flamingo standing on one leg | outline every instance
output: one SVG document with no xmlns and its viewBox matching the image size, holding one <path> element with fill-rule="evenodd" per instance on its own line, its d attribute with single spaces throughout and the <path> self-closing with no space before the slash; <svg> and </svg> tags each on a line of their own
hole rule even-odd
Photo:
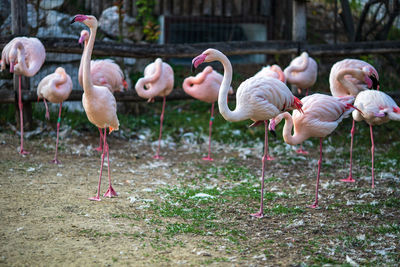
<svg viewBox="0 0 400 267">
<path fill-rule="evenodd" d="M 127 89 L 127 82 L 125 81 L 123 72 L 119 66 L 113 60 L 109 59 L 100 59 L 98 60 L 91 60 L 91 67 L 90 71 L 92 78 L 92 82 L 94 85 L 105 86 L 113 93 L 116 92 L 122 92 L 124 88 Z M 89 32 L 86 30 L 82 30 L 80 36 L 79 40 L 79 44 L 84 43 L 84 49 L 86 49 L 89 36 Z M 82 72 L 83 74 L 82 66 L 83 56 L 79 67 L 78 78 L 79 83 L 82 87 Z M 100 146 L 94 149 L 100 152 L 103 150 L 102 144 L 103 136 L 102 131 L 99 127 L 100 138 L 99 145 Z"/>
<path fill-rule="evenodd" d="M 289 66 L 285 68 L 284 73 L 286 77 L 288 82 L 295 85 L 298 89 L 298 93 L 301 94 L 303 89 L 306 89 L 306 96 L 308 95 L 309 87 L 311 87 L 315 84 L 317 77 L 318 72 L 318 68 L 317 64 L 313 58 L 309 57 L 308 52 L 303 52 L 301 55 L 293 59 L 289 65 Z M 308 154 L 308 151 L 304 150 L 302 144 L 300 144 L 300 148 L 296 150 L 297 153 L 302 154 Z"/>
<path fill-rule="evenodd" d="M 152 157 L 155 159 L 160 159 L 164 158 L 159 155 L 161 139 L 162 135 L 162 129 L 164 116 L 166 97 L 168 95 L 172 92 L 174 83 L 174 74 L 173 70 L 169 64 L 163 62 L 161 58 L 157 58 L 155 61 L 147 66 L 144 71 L 144 77 L 139 79 L 136 84 L 135 88 L 139 96 L 143 98 L 147 98 L 149 103 L 154 101 L 154 97 L 159 96 L 163 97 L 163 103 L 162 110 L 160 118 L 160 127 L 157 152 L 155 156 Z M 146 86 L 147 89 L 143 88 Z"/>
<path fill-rule="evenodd" d="M 204 160 L 213 161 L 211 154 L 211 140 L 212 126 L 214 119 L 214 103 L 218 100 L 218 96 L 219 90 L 223 77 L 222 75 L 215 71 L 213 69 L 211 66 L 207 66 L 202 72 L 196 75 L 196 77 L 190 76 L 185 79 L 182 86 L 185 92 L 195 98 L 208 103 L 212 103 L 211 109 L 211 113 L 209 125 L 209 135 L 208 156 L 201 158 Z M 233 94 L 233 90 L 229 89 L 229 94 Z"/>
<path fill-rule="evenodd" d="M 358 108 L 358 110 L 354 110 L 352 114 L 355 121 L 360 121 L 365 120 L 370 126 L 371 145 L 372 179 L 372 188 L 374 188 L 374 151 L 373 126 L 382 124 L 392 120 L 400 121 L 400 109 L 393 99 L 389 96 L 383 92 L 374 90 L 366 90 L 359 93 L 356 98 L 354 102 L 354 106 Z M 350 178 L 352 173 L 351 164 L 350 166 Z"/>
<path fill-rule="evenodd" d="M 227 105 L 227 98 L 232 78 L 232 67 L 230 62 L 226 56 L 218 50 L 212 49 L 207 49 L 200 55 L 194 58 L 191 65 L 196 69 L 202 62 L 208 62 L 217 61 L 221 62 L 224 68 L 224 76 L 220 87 L 218 99 L 218 104 L 221 115 L 227 120 L 234 122 L 250 119 L 256 122 L 263 121 L 265 125 L 265 139 L 267 139 L 268 120 L 287 110 L 295 108 L 301 109 L 301 103 L 290 91 L 285 84 L 277 79 L 268 77 L 252 77 L 243 82 L 239 87 L 236 94 L 237 107 L 232 112 Z M 262 159 L 261 199 L 260 210 L 251 216 L 260 218 L 263 217 L 264 172 L 265 173 L 266 146 L 264 146 L 264 155 Z"/>
<path fill-rule="evenodd" d="M 38 38 L 33 38 L 21 37 L 17 37 L 13 39 L 3 48 L 1 60 L 1 71 L 5 69 L 6 65 L 10 64 L 10 72 L 18 75 L 19 81 L 18 103 L 20 116 L 20 131 L 21 137 L 20 150 L 19 154 L 28 154 L 29 152 L 25 151 L 23 147 L 23 110 L 21 82 L 21 75 L 25 76 L 30 77 L 34 76 L 39 70 L 43 64 L 46 56 L 45 49 L 43 45 Z"/>
<path fill-rule="evenodd" d="M 263 67 L 260 71 L 255 74 L 254 77 L 262 77 L 262 76 L 266 77 L 270 77 L 275 78 L 281 81 L 286 84 L 286 78 L 284 73 L 280 67 L 278 65 L 274 64 L 275 65 Z M 269 149 L 268 138 L 266 141 L 266 159 L 267 161 L 274 160 L 275 158 L 270 156 L 269 153 Z M 255 126 L 257 125 L 253 125 L 251 126 Z"/>
<path fill-rule="evenodd" d="M 379 75 L 373 66 L 364 61 L 356 59 L 344 59 L 334 64 L 331 69 L 329 79 L 331 95 L 339 97 L 351 95 L 355 97 L 362 91 L 370 89 L 370 88 L 379 89 Z M 351 133 L 350 156 L 350 170 L 349 175 L 346 179 L 342 179 L 341 181 L 348 182 L 353 182 L 355 181 L 352 176 L 352 152 L 355 129 L 355 121 L 353 118 Z"/>
<path fill-rule="evenodd" d="M 318 193 L 320 172 L 322 161 L 322 139 L 333 132 L 344 117 L 348 116 L 354 108 L 351 104 L 354 100 L 353 96 L 338 98 L 321 94 L 315 94 L 305 97 L 301 100 L 303 104 L 302 108 L 304 113 L 302 114 L 294 109 L 292 116 L 287 112 L 278 115 L 275 119 L 275 123 L 273 126 L 279 123 L 284 117 L 285 123 L 283 130 L 283 137 L 285 142 L 291 145 L 296 145 L 311 137 L 320 137 L 320 157 L 318 163 L 318 167 L 316 187 L 315 201 L 311 208 L 316 208 L 318 205 Z M 294 124 L 294 135 L 291 134 L 293 126 Z M 274 126 L 270 128 L 274 131 Z"/>
<path fill-rule="evenodd" d="M 57 123 L 57 136 L 56 145 L 55 156 L 52 162 L 58 165 L 60 162 L 57 157 L 58 148 L 59 132 L 60 124 L 61 120 L 62 102 L 66 100 L 69 96 L 72 90 L 72 81 L 69 75 L 66 73 L 64 68 L 58 67 L 54 73 L 48 75 L 41 80 L 38 86 L 37 93 L 39 99 L 43 98 L 46 108 L 46 118 L 49 119 L 49 114 L 46 99 L 53 103 L 59 103 L 59 113 Z"/>
<path fill-rule="evenodd" d="M 83 59 L 82 65 L 83 71 L 83 86 L 84 92 L 82 96 L 82 103 L 89 121 L 99 128 L 104 129 L 103 140 L 103 151 L 101 159 L 101 164 L 97 195 L 89 200 L 101 201 L 99 196 L 100 191 L 102 172 L 105 154 L 107 152 L 109 186 L 107 192 L 103 195 L 109 197 L 118 196 L 111 184 L 111 179 L 109 157 L 109 147 L 106 140 L 107 134 L 106 129 L 109 128 L 110 133 L 114 130 L 118 130 L 119 126 L 119 123 L 116 111 L 116 102 L 115 98 L 108 88 L 105 86 L 93 85 L 91 74 L 91 56 L 95 40 L 96 33 L 98 25 L 97 19 L 93 16 L 87 15 L 76 15 L 73 19 L 71 23 L 77 22 L 81 22 L 90 28 L 90 35 L 87 46 L 82 55 Z"/>
</svg>

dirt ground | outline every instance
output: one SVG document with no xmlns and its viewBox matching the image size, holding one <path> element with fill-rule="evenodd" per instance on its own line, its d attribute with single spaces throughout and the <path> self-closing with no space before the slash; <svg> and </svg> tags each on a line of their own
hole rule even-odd
<svg viewBox="0 0 400 267">
<path fill-rule="evenodd" d="M 206 144 L 169 144 L 161 149 L 165 159 L 160 161 L 151 159 L 155 146 L 140 138 L 129 140 L 111 135 L 109 139 L 113 186 L 120 196 L 111 199 L 103 197 L 100 202 L 88 201 L 96 194 L 101 154 L 93 150 L 98 141 L 97 136 L 65 132 L 60 142 L 59 166 L 48 162 L 53 158 L 55 139 L 54 135 L 27 139 L 25 145 L 30 154 L 23 157 L 17 153 L 19 137 L 11 133 L 0 132 L 0 208 L 1 219 L 0 240 L 0 266 L 64 266 L 123 266 L 197 266 L 201 265 L 222 266 L 252 266 L 350 264 L 396 266 L 400 261 L 399 232 L 400 209 L 399 171 L 377 170 L 376 189 L 370 189 L 370 168 L 358 169 L 355 184 L 340 183 L 347 173 L 347 165 L 329 157 L 322 171 L 320 208 L 314 210 L 307 207 L 313 201 L 318 150 L 314 147 L 308 156 L 298 157 L 293 153 L 273 151 L 277 159 L 268 163 L 266 177 L 277 177 L 266 184 L 266 192 L 275 192 L 273 198 L 265 200 L 266 217 L 259 219 L 251 218 L 248 213 L 257 211 L 259 204 L 257 198 L 236 197 L 239 193 L 228 196 L 226 201 L 219 201 L 217 196 L 213 201 L 200 202 L 193 207 L 193 214 L 204 214 L 198 210 L 213 207 L 207 218 L 185 217 L 185 210 L 168 215 L 161 207 L 168 205 L 179 205 L 179 193 L 176 197 L 178 203 L 172 203 L 162 188 L 198 188 L 223 192 L 250 178 L 238 176 L 234 183 L 223 173 L 225 165 L 248 168 L 250 175 L 260 177 L 260 147 L 253 149 L 218 144 L 213 163 L 201 161 Z M 251 182 L 254 190 L 249 189 L 248 194 L 258 194 L 258 178 Z M 105 192 L 108 182 L 105 170 L 101 191 Z M 196 181 L 204 171 L 208 171 L 209 179 Z M 217 169 L 215 177 L 209 173 Z"/>
</svg>

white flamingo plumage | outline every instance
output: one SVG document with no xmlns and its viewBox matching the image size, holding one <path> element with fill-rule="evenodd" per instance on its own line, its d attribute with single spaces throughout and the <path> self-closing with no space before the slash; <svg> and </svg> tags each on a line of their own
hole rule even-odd
<svg viewBox="0 0 400 267">
<path fill-rule="evenodd" d="M 44 46 L 39 39 L 32 37 L 33 38 L 23 37 L 16 37 L 9 42 L 2 50 L 1 65 L 1 72 L 5 69 L 6 65 L 10 65 L 10 72 L 18 75 L 19 83 L 18 103 L 20 116 L 20 131 L 21 137 L 20 150 L 19 154 L 26 154 L 30 153 L 23 149 L 23 106 L 21 92 L 22 94 L 21 83 L 21 75 L 31 77 L 35 75 L 39 71 L 45 60 L 46 55 Z"/>
<path fill-rule="evenodd" d="M 278 115 L 275 119 L 275 124 L 277 124 L 283 119 L 285 119 L 285 124 L 283 130 L 283 137 L 285 142 L 291 145 L 296 145 L 301 143 L 311 137 L 316 137 L 320 138 L 320 157 L 318 163 L 318 167 L 315 198 L 315 203 L 310 207 L 315 209 L 318 205 L 318 191 L 321 165 L 322 161 L 322 139 L 333 132 L 341 121 L 350 114 L 353 109 L 351 104 L 354 100 L 354 96 L 340 97 L 342 98 L 319 94 L 312 94 L 301 99 L 303 104 L 302 108 L 304 113 L 294 110 L 292 116 L 287 112 Z M 294 125 L 294 134 L 291 133 L 293 128 Z"/>
<path fill-rule="evenodd" d="M 290 62 L 289 66 L 284 69 L 284 73 L 288 83 L 295 85 L 298 89 L 299 95 L 303 89 L 306 89 L 306 95 L 308 95 L 308 89 L 314 85 L 316 81 L 318 72 L 318 66 L 315 60 L 309 56 L 307 52 L 303 52 L 301 55 L 295 58 Z"/>
<path fill-rule="evenodd" d="M 82 103 L 89 121 L 99 128 L 104 130 L 103 139 L 103 149 L 97 195 L 89 200 L 101 201 L 99 196 L 100 191 L 102 172 L 105 154 L 107 152 L 109 186 L 107 192 L 103 195 L 109 197 L 118 196 L 111 184 L 111 179 L 109 157 L 109 147 L 106 140 L 107 133 L 106 131 L 108 127 L 111 131 L 119 129 L 119 123 L 116 111 L 116 102 L 115 98 L 108 88 L 104 86 L 94 85 L 92 81 L 90 64 L 92 51 L 94 46 L 95 38 L 98 25 L 97 19 L 93 16 L 87 15 L 81 15 L 79 14 L 74 17 L 71 23 L 80 22 L 89 27 L 90 31 L 90 35 L 87 46 L 84 50 L 82 57 L 83 57 L 83 81 L 82 79 L 84 92 L 82 96 Z"/>
<path fill-rule="evenodd" d="M 56 143 L 55 156 L 52 162 L 56 164 L 60 163 L 57 156 L 58 149 L 59 131 L 61 120 L 62 102 L 66 100 L 69 96 L 72 90 L 72 81 L 70 77 L 66 72 L 64 68 L 58 67 L 55 72 L 48 75 L 41 80 L 38 86 L 37 91 L 38 99 L 43 99 L 46 107 L 46 118 L 49 119 L 49 114 L 46 99 L 53 103 L 59 103 L 59 113 L 57 123 L 57 136 Z"/>
<path fill-rule="evenodd" d="M 285 84 L 277 79 L 268 77 L 252 77 L 244 81 L 237 90 L 236 95 L 236 108 L 232 111 L 228 108 L 227 99 L 233 73 L 231 63 L 225 55 L 216 49 L 207 49 L 200 55 L 194 58 L 191 65 L 196 69 L 202 62 L 208 62 L 217 61 L 221 62 L 224 68 L 224 76 L 219 91 L 218 104 L 221 115 L 228 121 L 235 122 L 250 119 L 256 122 L 264 122 L 265 126 L 265 141 L 268 137 L 267 133 L 268 125 L 268 120 L 287 110 L 294 109 L 301 109 L 301 103 L 290 91 Z M 263 202 L 264 180 L 266 152 L 262 159 L 261 199 L 260 210 L 252 215 L 259 218 L 263 217 Z M 265 145 L 264 151 L 267 148 Z"/>
<path fill-rule="evenodd" d="M 374 188 L 374 151 L 373 126 L 382 124 L 392 120 L 400 121 L 400 109 L 393 99 L 385 93 L 380 91 L 374 90 L 364 90 L 358 94 L 354 102 L 354 106 L 358 108 L 358 110 L 354 110 L 352 114 L 355 121 L 365 121 L 370 125 L 371 149 L 372 179 L 372 188 Z M 349 177 L 352 177 L 352 164 L 350 164 L 350 173 Z"/>
<path fill-rule="evenodd" d="M 260 71 L 255 74 L 256 77 L 261 76 L 271 77 L 274 78 L 278 79 L 284 83 L 286 83 L 286 77 L 280 66 L 279 66 L 275 64 L 271 66 L 269 65 L 267 66 L 262 68 Z"/>
<path fill-rule="evenodd" d="M 156 155 L 152 157 L 156 159 L 160 159 L 164 158 L 159 155 L 161 139 L 162 135 L 162 129 L 165 109 L 166 97 L 168 95 L 172 92 L 174 83 L 174 74 L 173 70 L 169 64 L 163 62 L 161 58 L 157 58 L 154 62 L 147 65 L 144 71 L 144 77 L 140 78 L 137 82 L 135 86 L 136 91 L 140 97 L 148 99 L 148 102 L 154 102 L 154 97 L 159 96 L 163 97 L 163 101 L 162 110 L 160 118 L 160 129 L 159 133 L 158 146 Z"/>
</svg>

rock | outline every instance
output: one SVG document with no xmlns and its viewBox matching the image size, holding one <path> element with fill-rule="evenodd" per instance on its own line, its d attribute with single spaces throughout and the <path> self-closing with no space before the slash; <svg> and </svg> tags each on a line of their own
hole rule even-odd
<svg viewBox="0 0 400 267">
<path fill-rule="evenodd" d="M 42 0 L 40 3 L 40 8 L 49 10 L 51 9 L 55 9 L 60 7 L 64 4 L 64 0 Z"/>
<path fill-rule="evenodd" d="M 64 37 L 79 38 L 81 30 L 88 28 L 82 23 L 76 23 L 70 24 L 72 17 L 69 15 L 52 10 L 45 12 L 46 22 L 47 26 L 39 28 L 37 36 L 40 37 L 47 37 L 51 36 L 58 37 Z"/>
<path fill-rule="evenodd" d="M 0 3 L 0 24 L 3 24 L 7 18 L 8 18 L 11 13 L 11 5 L 9 0 L 1 0 Z"/>
<path fill-rule="evenodd" d="M 12 34 L 11 33 L 11 13 L 4 21 L 0 27 L 0 34 L 3 36 Z"/>
</svg>

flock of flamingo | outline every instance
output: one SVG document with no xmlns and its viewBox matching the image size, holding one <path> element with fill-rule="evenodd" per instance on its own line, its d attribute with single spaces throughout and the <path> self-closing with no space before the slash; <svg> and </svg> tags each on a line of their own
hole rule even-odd
<svg viewBox="0 0 400 267">
<path fill-rule="evenodd" d="M 293 60 L 284 71 L 277 65 L 264 67 L 257 74 L 243 82 L 236 91 L 236 108 L 230 111 L 227 102 L 228 95 L 233 93 L 231 86 L 233 70 L 229 59 L 221 52 L 215 49 L 208 49 L 192 60 L 192 68 L 196 68 L 202 63 L 218 61 L 223 65 L 224 75 L 219 74 L 209 66 L 196 76 L 186 78 L 182 86 L 185 92 L 193 97 L 211 104 L 211 117 L 209 123 L 209 136 L 208 155 L 202 159 L 212 161 L 211 152 L 211 136 L 214 111 L 214 103 L 218 101 L 219 112 L 228 121 L 234 122 L 250 119 L 255 122 L 250 126 L 264 124 L 265 130 L 264 156 L 262 158 L 261 201 L 259 211 L 251 215 L 259 218 L 263 217 L 264 178 L 266 161 L 274 159 L 268 155 L 268 131 L 275 131 L 275 126 L 284 119 L 283 136 L 285 142 L 291 145 L 297 145 L 311 137 L 320 138 L 320 157 L 318 163 L 315 200 L 311 207 L 315 209 L 318 205 L 318 190 L 322 157 L 322 139 L 332 133 L 343 119 L 353 114 L 353 126 L 351 132 L 350 157 L 350 172 L 348 177 L 341 181 L 354 182 L 352 175 L 352 152 L 355 122 L 365 120 L 370 125 L 372 164 L 372 187 L 374 187 L 374 145 L 372 127 L 393 120 L 400 120 L 400 109 L 390 97 L 379 89 L 379 75 L 373 66 L 361 60 L 353 59 L 345 59 L 333 65 L 329 78 L 331 95 L 315 93 L 308 96 L 308 89 L 315 83 L 317 76 L 317 63 L 305 52 Z M 91 60 L 98 23 L 96 17 L 89 15 L 75 15 L 71 23 L 77 22 L 85 24 L 90 31 L 82 31 L 78 43 L 85 43 L 79 70 L 79 82 L 84 91 L 82 98 L 83 107 L 90 122 L 99 128 L 100 136 L 100 144 L 97 150 L 102 151 L 100 172 L 97 195 L 89 200 L 100 201 L 100 189 L 104 160 L 107 153 L 109 186 L 104 197 L 118 196 L 111 184 L 109 157 L 109 147 L 107 143 L 107 127 L 110 133 L 119 128 L 116 100 L 112 92 L 124 90 L 127 86 L 122 70 L 111 60 Z M 23 145 L 23 126 L 21 92 L 21 75 L 31 77 L 38 72 L 45 60 L 45 48 L 37 38 L 17 37 L 8 43 L 2 51 L 1 70 L 5 69 L 6 65 L 10 65 L 10 71 L 19 76 L 19 103 L 21 135 L 20 154 L 26 154 Z M 138 80 L 135 86 L 138 95 L 151 101 L 157 96 L 163 97 L 158 146 L 154 159 L 160 159 L 160 145 L 166 98 L 173 88 L 174 78 L 173 68 L 159 58 L 145 68 L 144 77 Z M 68 97 L 72 89 L 71 77 L 60 67 L 52 74 L 43 78 L 37 89 L 38 98 L 43 99 L 46 106 L 46 118 L 50 119 L 46 100 L 55 103 L 59 103 L 59 112 L 57 124 L 57 137 L 54 163 L 59 163 L 57 156 L 58 136 L 61 119 L 62 104 Z M 306 97 L 300 100 L 293 95 L 285 82 L 295 85 L 299 91 L 306 90 Z M 298 153 L 308 153 L 301 148 Z"/>
</svg>

